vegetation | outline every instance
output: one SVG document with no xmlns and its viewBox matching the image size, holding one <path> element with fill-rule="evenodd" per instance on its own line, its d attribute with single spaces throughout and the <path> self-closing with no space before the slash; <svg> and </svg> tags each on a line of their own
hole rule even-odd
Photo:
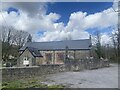
<svg viewBox="0 0 120 90">
<path fill-rule="evenodd" d="M 112 62 L 116 62 L 116 63 L 120 62 L 120 48 L 119 50 L 120 46 L 120 40 L 119 42 L 120 38 L 119 40 L 120 36 L 120 35 L 119 31 L 116 30 L 116 32 L 110 35 L 110 37 L 112 41 L 112 45 L 108 44 L 104 45 L 101 45 L 101 35 L 100 31 L 96 31 L 95 34 L 95 38 L 94 36 L 95 41 L 94 39 L 95 45 L 93 48 L 92 53 L 94 55 L 91 55 L 98 58 L 102 58 L 100 57 L 105 58 L 106 58 L 110 60 Z"/>
<path fill-rule="evenodd" d="M 19 88 L 64 88 L 64 86 L 60 85 L 47 85 L 43 84 L 39 81 L 35 79 L 30 79 L 26 80 L 19 80 L 8 82 L 3 82 L 2 85 L 2 89 L 10 89 L 11 90 Z"/>
<path fill-rule="evenodd" d="M 32 39 L 31 35 L 27 32 L 20 30 L 16 30 L 12 27 L 8 28 L 6 27 L 2 27 L 2 33 L 0 33 L 1 35 L 0 39 L 2 42 L 2 56 L 3 64 L 6 66 L 12 66 L 16 64 L 17 62 L 17 60 L 19 56 L 18 50 L 27 42 L 31 42 L 32 40 Z M 116 31 L 116 32 L 110 35 L 111 40 L 113 45 L 111 47 L 109 44 L 105 45 L 101 45 L 101 33 L 98 31 L 95 32 L 94 39 L 95 45 L 93 51 L 92 49 L 93 57 L 99 58 L 103 57 L 101 58 L 107 58 L 113 62 L 117 62 L 119 61 L 120 63 L 120 31 L 119 29 L 114 31 Z M 70 40 L 73 38 L 69 35 L 65 40 Z M 67 49 L 66 52 L 67 54 Z M 12 58 L 9 57 L 11 56 Z"/>
<path fill-rule="evenodd" d="M 2 27 L 2 33 L 0 33 L 1 36 L 0 39 L 2 42 L 2 56 L 3 64 L 7 64 L 7 66 L 13 66 L 17 61 L 18 56 L 19 58 L 19 53 L 18 52 L 19 48 L 21 48 L 27 41 L 31 41 L 32 39 L 31 35 L 27 32 L 20 30 L 16 30 L 12 27 L 8 28 L 6 27 Z"/>
</svg>

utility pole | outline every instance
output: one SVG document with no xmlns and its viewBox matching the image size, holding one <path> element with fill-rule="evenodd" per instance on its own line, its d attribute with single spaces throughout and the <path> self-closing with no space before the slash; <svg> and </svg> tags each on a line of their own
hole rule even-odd
<svg viewBox="0 0 120 90">
<path fill-rule="evenodd" d="M 107 44 L 107 59 L 109 60 L 110 59 L 109 56 L 109 44 Z"/>
<path fill-rule="evenodd" d="M 120 17 L 120 0 L 118 3 L 118 63 L 120 59 L 120 19 L 119 21 Z"/>
<path fill-rule="evenodd" d="M 68 63 L 68 46 L 66 46 L 65 49 L 65 63 Z"/>
</svg>

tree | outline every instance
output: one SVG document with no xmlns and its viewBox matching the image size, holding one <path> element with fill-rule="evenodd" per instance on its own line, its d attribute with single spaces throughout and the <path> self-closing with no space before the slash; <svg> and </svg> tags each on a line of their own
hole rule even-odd
<svg viewBox="0 0 120 90">
<path fill-rule="evenodd" d="M 12 38 L 13 40 L 14 45 L 15 44 L 20 48 L 27 42 L 27 38 L 29 35 L 29 33 L 21 30 L 17 31 L 19 30 L 15 31 L 14 30 L 14 34 Z"/>
<path fill-rule="evenodd" d="M 27 38 L 27 42 L 32 42 L 32 36 L 29 34 Z"/>
<path fill-rule="evenodd" d="M 10 28 L 2 26 L 2 31 L 1 29 L 2 32 L 0 34 L 1 35 L 0 39 L 2 42 L 2 58 L 6 63 L 9 59 L 9 56 L 12 55 L 14 57 L 18 57 L 19 53 L 18 54 L 18 49 L 24 45 L 27 41 L 27 37 L 29 36 L 29 33 L 21 30 L 16 30 L 12 27 L 8 27 Z"/>
<path fill-rule="evenodd" d="M 118 62 L 120 62 L 120 28 L 119 26 L 118 31 L 117 39 L 118 43 Z"/>
<path fill-rule="evenodd" d="M 99 31 L 96 31 L 95 34 L 95 39 L 96 47 L 95 51 L 99 59 L 100 58 L 102 57 L 101 44 L 100 40 L 101 42 L 101 36 Z"/>
<path fill-rule="evenodd" d="M 117 33 L 113 33 L 111 37 L 112 37 L 111 40 L 112 38 L 114 52 L 115 58 L 116 60 L 118 56 L 118 43 L 117 39 L 118 37 Z"/>
<path fill-rule="evenodd" d="M 117 37 L 117 50 L 118 48 L 117 55 L 117 59 L 119 63 L 120 61 L 120 21 L 118 20 L 118 28 L 117 32 L 118 30 Z M 118 13 L 118 19 L 119 19 L 120 19 L 120 1 L 116 2 L 114 2 L 113 7 L 113 11 L 117 13 Z M 118 8 L 115 7 L 118 6 Z M 117 2 L 117 6 L 116 4 Z"/>
<path fill-rule="evenodd" d="M 7 27 L 2 27 L 2 34 L 1 32 L 2 36 L 1 34 L 2 46 L 2 59 L 3 57 L 4 61 L 8 61 L 6 60 L 8 59 L 11 52 L 11 47 L 10 43 L 12 36 L 12 30 L 10 29 L 5 28 Z"/>
<path fill-rule="evenodd" d="M 3 26 L 1 28 L 1 38 L 0 38 L 2 42 L 6 42 L 10 43 L 10 42 L 12 35 L 12 30 L 9 28 L 7 28 Z"/>
</svg>

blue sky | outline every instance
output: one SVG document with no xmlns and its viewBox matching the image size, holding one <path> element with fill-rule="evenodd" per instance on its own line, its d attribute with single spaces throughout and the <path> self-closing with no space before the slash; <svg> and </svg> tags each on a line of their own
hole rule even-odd
<svg viewBox="0 0 120 90">
<path fill-rule="evenodd" d="M 109 8 L 112 7 L 113 3 L 111 2 L 57 2 L 53 3 L 48 3 L 47 10 L 47 14 L 51 13 L 51 12 L 60 14 L 61 16 L 61 18 L 57 21 L 60 22 L 64 22 L 65 26 L 66 25 L 68 21 L 71 14 L 71 13 L 80 11 L 85 12 L 87 12 L 87 15 L 92 14 L 99 12 L 100 12 Z M 19 12 L 19 9 L 13 7 L 9 7 L 8 9 L 8 13 L 10 13 L 12 11 Z"/>
<path fill-rule="evenodd" d="M 68 21 L 71 14 L 71 13 L 80 11 L 85 12 L 87 12 L 88 16 L 89 14 L 93 14 L 99 12 L 100 12 L 109 8 L 112 7 L 113 3 L 111 2 L 56 2 L 58 3 L 48 4 L 48 9 L 47 13 L 54 12 L 60 14 L 62 16 L 59 21 L 61 22 L 61 21 L 65 23 L 65 25 Z"/>
<path fill-rule="evenodd" d="M 9 7 L 7 11 L 8 11 L 8 14 L 13 11 L 15 12 L 19 12 L 19 10 L 18 9 L 13 7 Z"/>
<path fill-rule="evenodd" d="M 113 2 L 55 2 L 53 3 L 44 3 L 46 4 L 40 3 L 9 3 L 7 10 L 8 16 L 7 14 L 7 19 L 9 19 L 9 24 L 13 25 L 15 24 L 16 25 L 17 24 L 18 26 L 14 27 L 18 29 L 18 27 L 22 29 L 23 30 L 27 31 L 32 34 L 36 41 L 44 41 L 61 40 L 65 40 L 63 39 L 70 35 L 75 39 L 89 38 L 89 34 L 95 35 L 94 34 L 96 30 L 100 30 L 103 34 L 105 33 L 104 37 L 108 37 L 107 34 L 110 34 L 112 31 L 111 27 L 115 25 L 116 25 L 116 15 L 111 8 L 113 6 Z M 11 12 L 16 12 L 17 16 L 13 13 L 10 16 Z M 41 15 L 42 16 L 37 16 L 37 15 Z M 60 19 L 59 17 L 60 15 Z"/>
<path fill-rule="evenodd" d="M 102 12 L 102 11 L 107 9 L 111 7 L 112 7 L 113 3 L 111 2 L 60 2 L 51 4 L 48 5 L 48 9 L 47 13 L 53 12 L 57 13 L 61 15 L 61 18 L 57 21 L 60 22 L 64 22 L 65 25 L 68 23 L 70 15 L 71 15 L 71 13 L 80 11 L 85 12 L 87 12 L 87 15 L 93 14 L 98 12 Z M 104 33 L 106 32 L 111 33 L 112 30 L 109 28 L 105 28 L 100 31 Z M 93 29 L 87 29 L 86 31 L 90 33 L 90 34 L 94 34 L 94 33 Z M 95 30 L 99 30 L 98 28 L 94 28 Z"/>
<path fill-rule="evenodd" d="M 111 2 L 58 2 L 54 3 L 48 3 L 47 10 L 47 14 L 52 13 L 50 12 L 56 13 L 61 15 L 61 18 L 56 22 L 63 22 L 65 26 L 67 23 L 68 23 L 70 15 L 72 14 L 70 13 L 79 12 L 77 11 L 87 12 L 87 15 L 93 14 L 98 12 L 102 12 L 102 11 L 107 9 L 111 7 L 112 7 L 113 3 Z M 19 15 L 19 9 L 13 7 L 9 7 L 8 9 L 8 13 L 10 13 L 12 11 L 17 12 Z M 105 32 L 107 32 L 112 31 L 106 28 L 100 31 Z M 87 29 L 89 30 L 85 30 L 92 34 L 94 33 L 91 29 Z M 44 33 L 40 31 L 40 32 L 37 33 L 40 34 L 40 35 Z M 96 27 L 95 29 L 97 29 Z"/>
</svg>

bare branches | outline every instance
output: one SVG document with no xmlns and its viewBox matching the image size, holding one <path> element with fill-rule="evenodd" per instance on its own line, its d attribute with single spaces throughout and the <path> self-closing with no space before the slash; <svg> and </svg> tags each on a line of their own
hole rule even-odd
<svg viewBox="0 0 120 90">
<path fill-rule="evenodd" d="M 28 38 L 29 33 L 21 30 L 16 30 L 12 27 L 13 28 L 2 27 L 2 31 L 1 29 L 2 33 L 0 33 L 1 34 L 1 38 L 0 38 L 2 42 L 2 57 L 4 61 L 5 61 L 9 60 L 9 56 L 11 55 L 15 57 L 16 57 L 20 54 L 18 54 L 18 49 L 24 45 L 27 41 L 27 36 Z"/>
<path fill-rule="evenodd" d="M 15 31 L 14 34 L 13 38 L 12 36 L 13 42 L 13 43 L 20 47 L 21 47 L 27 42 L 27 38 L 29 34 L 27 32 L 23 31 Z"/>
<path fill-rule="evenodd" d="M 101 43 L 101 38 L 100 31 L 96 31 L 95 34 L 95 38 L 96 50 L 95 51 L 98 57 L 99 58 L 103 57 L 102 56 Z"/>
</svg>

